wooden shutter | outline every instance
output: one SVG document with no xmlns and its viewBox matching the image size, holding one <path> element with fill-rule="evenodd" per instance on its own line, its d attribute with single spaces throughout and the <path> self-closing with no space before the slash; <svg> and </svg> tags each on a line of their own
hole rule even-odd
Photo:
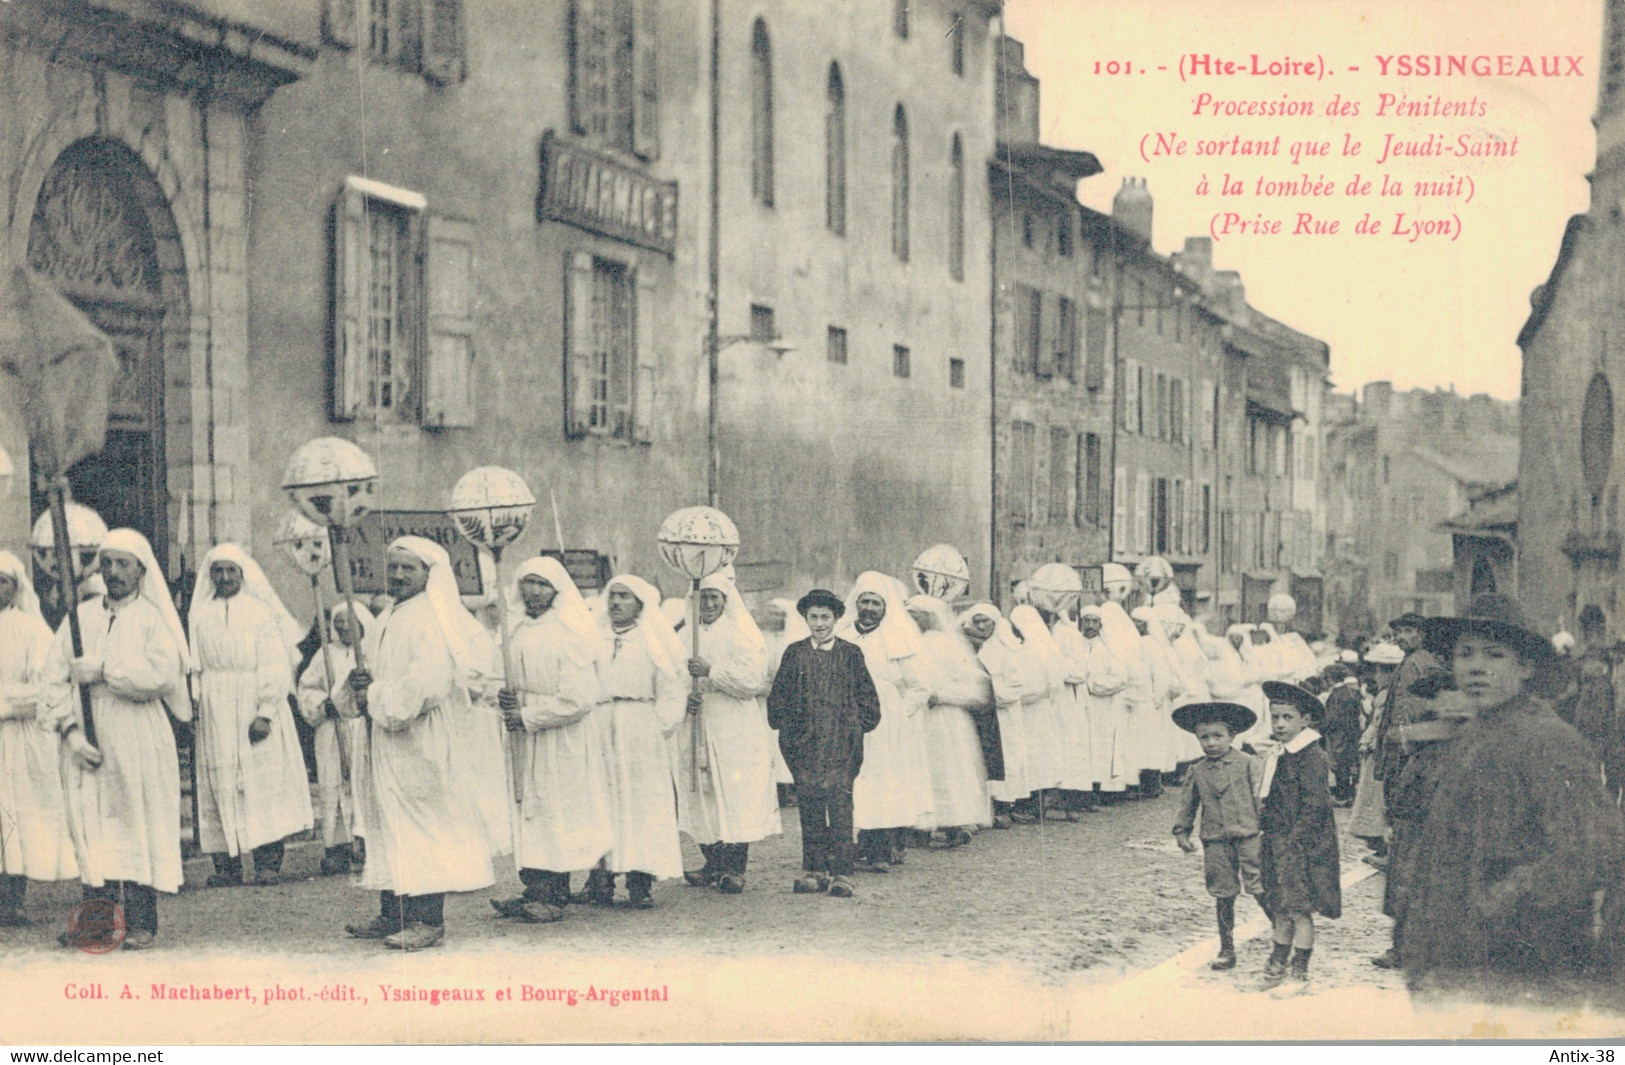
<svg viewBox="0 0 1625 1065">
<path fill-rule="evenodd" d="M 427 334 L 423 422 L 426 426 L 445 428 L 472 426 L 474 417 L 472 223 L 463 220 L 432 216 L 427 219 Z"/>
<path fill-rule="evenodd" d="M 328 42 L 339 47 L 352 48 L 356 43 L 356 0 L 326 0 L 323 6 L 322 25 L 323 38 Z"/>
<path fill-rule="evenodd" d="M 463 37 L 462 0 L 425 0 L 423 15 L 423 53 L 422 66 L 424 75 L 434 83 L 443 85 L 461 82 L 465 76 L 464 42 Z"/>
<path fill-rule="evenodd" d="M 1135 550 L 1140 553 L 1147 553 L 1150 549 L 1150 508 L 1151 482 L 1149 472 L 1141 470 L 1136 475 L 1134 524 L 1135 534 Z"/>
<path fill-rule="evenodd" d="M 600 17 L 599 6 L 601 0 L 570 0 L 567 29 L 569 62 L 569 111 L 571 128 L 577 135 L 586 135 L 589 131 L 589 95 L 597 81 L 603 57 L 597 46 Z"/>
<path fill-rule="evenodd" d="M 657 331 L 655 323 L 655 281 L 648 269 L 638 269 L 635 274 L 634 343 L 636 355 L 632 401 L 633 439 L 640 443 L 652 443 L 658 363 L 655 341 Z"/>
<path fill-rule="evenodd" d="M 365 322 L 368 294 L 365 276 L 368 260 L 366 200 L 361 192 L 347 183 L 341 189 L 332 211 L 332 290 L 330 416 L 337 421 L 353 420 L 358 416 L 364 392 L 367 361 Z"/>
<path fill-rule="evenodd" d="M 1123 467 L 1119 466 L 1114 469 L 1112 496 L 1112 540 L 1118 553 L 1128 550 L 1127 520 L 1129 501 L 1127 472 Z"/>
<path fill-rule="evenodd" d="M 592 311 L 593 279 L 593 257 L 587 253 L 575 253 L 565 258 L 565 296 L 566 322 L 563 367 L 565 404 L 565 435 L 574 438 L 587 435 L 590 410 L 586 361 L 590 358 L 594 343 Z"/>
<path fill-rule="evenodd" d="M 633 39 L 633 75 L 634 91 L 633 152 L 641 158 L 652 161 L 660 155 L 659 62 L 658 37 L 658 0 L 635 0 Z"/>
<path fill-rule="evenodd" d="M 1105 376 L 1107 315 L 1092 307 L 1086 310 L 1086 328 L 1085 341 L 1086 359 L 1084 379 L 1085 387 L 1091 391 L 1099 391 L 1105 387 Z"/>
<path fill-rule="evenodd" d="M 1036 347 L 1034 369 L 1035 377 L 1048 378 L 1055 376 L 1056 370 L 1055 348 L 1057 331 L 1055 325 L 1056 301 L 1045 298 L 1043 293 L 1035 290 L 1033 294 L 1034 310 L 1033 316 L 1036 326 Z"/>
<path fill-rule="evenodd" d="M 1123 377 L 1124 404 L 1123 423 L 1126 431 L 1136 433 L 1140 431 L 1139 418 L 1139 367 L 1134 360 L 1125 360 L 1122 367 Z"/>
</svg>

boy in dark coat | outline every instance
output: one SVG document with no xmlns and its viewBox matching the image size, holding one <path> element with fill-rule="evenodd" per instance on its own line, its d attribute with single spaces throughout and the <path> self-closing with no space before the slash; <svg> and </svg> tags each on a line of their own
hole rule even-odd
<svg viewBox="0 0 1625 1065">
<path fill-rule="evenodd" d="M 1260 788 L 1264 903 L 1274 922 L 1274 947 L 1260 989 L 1280 988 L 1279 995 L 1297 994 L 1306 988 L 1314 937 L 1313 913 L 1335 919 L 1341 915 L 1339 851 L 1328 783 L 1329 765 L 1317 731 L 1313 727 L 1324 709 L 1317 698 L 1296 685 L 1270 681 L 1262 685 L 1270 706 L 1273 737 L 1280 746 L 1267 756 Z"/>
<path fill-rule="evenodd" d="M 1460 731 L 1443 765 L 1422 832 L 1420 855 L 1400 951 L 1412 990 L 1465 990 L 1517 1000 L 1559 994 L 1592 963 L 1593 893 L 1616 883 L 1625 849 L 1625 822 L 1602 785 L 1593 748 L 1534 693 L 1552 664 L 1553 646 L 1528 624 L 1517 601 L 1503 595 L 1476 596 L 1463 617 L 1429 619 L 1429 633 L 1451 649 L 1453 675 L 1475 714 Z"/>
<path fill-rule="evenodd" d="M 1200 809 L 1206 887 L 1215 900 L 1221 951 L 1209 967 L 1220 971 L 1234 968 L 1236 963 L 1234 945 L 1235 899 L 1243 890 L 1257 898 L 1263 893 L 1260 872 L 1261 839 L 1257 792 L 1263 761 L 1232 746 L 1235 737 L 1255 725 L 1257 715 L 1245 706 L 1226 702 L 1188 703 L 1173 711 L 1174 724 L 1196 736 L 1206 757 L 1192 765 L 1173 833 L 1180 848 L 1188 854 L 1196 850 L 1190 836 Z"/>
<path fill-rule="evenodd" d="M 852 788 L 863 761 L 864 735 L 877 727 L 881 717 L 879 697 L 860 648 L 833 635 L 834 625 L 844 612 L 844 603 L 830 591 L 814 588 L 796 604 L 812 635 L 787 646 L 767 700 L 769 725 L 779 733 L 780 748 L 794 779 L 802 827 L 804 875 L 793 883 L 794 893 L 827 893 L 836 897 L 851 898 L 854 851 Z"/>
</svg>

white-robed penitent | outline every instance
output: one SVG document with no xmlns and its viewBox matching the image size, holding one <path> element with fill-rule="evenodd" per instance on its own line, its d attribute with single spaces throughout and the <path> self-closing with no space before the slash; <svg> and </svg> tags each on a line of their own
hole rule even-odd
<svg viewBox="0 0 1625 1065">
<path fill-rule="evenodd" d="M 1153 622 L 1163 634 L 1171 663 L 1178 672 L 1183 691 L 1174 706 L 1195 702 L 1206 702 L 1211 700 L 1206 656 L 1194 631 L 1191 619 L 1177 603 L 1162 603 L 1152 608 L 1157 621 Z M 1201 748 L 1194 734 L 1178 727 L 1170 716 L 1165 723 L 1172 748 L 1178 761 L 1183 764 L 1204 757 Z"/>
<path fill-rule="evenodd" d="M 238 855 L 309 829 L 314 823 L 307 772 L 287 697 L 293 690 L 292 669 L 303 632 L 274 592 L 258 564 L 237 545 L 228 543 L 212 548 L 201 561 L 189 615 L 197 710 L 196 739 L 199 844 L 204 853 Z M 242 589 L 227 599 L 218 598 L 209 571 L 215 562 L 233 563 L 243 571 Z M 258 743 L 250 741 L 249 729 L 257 718 L 269 722 L 269 734 Z"/>
<path fill-rule="evenodd" d="M 1230 626 L 1225 634 L 1241 666 L 1242 692 L 1237 701 L 1253 710 L 1256 716 L 1255 724 L 1236 739 L 1238 747 L 1244 744 L 1257 746 L 1271 741 L 1272 733 L 1269 720 L 1268 703 L 1262 688 L 1263 681 L 1274 679 L 1274 665 L 1268 653 L 1268 645 L 1255 644 L 1251 639 L 1256 626 L 1244 623 Z"/>
<path fill-rule="evenodd" d="M 1067 684 L 1068 669 L 1065 658 L 1036 607 L 1021 604 L 1010 611 L 1010 623 L 1023 640 L 1018 659 L 1023 670 L 1023 699 L 1028 783 L 1033 791 L 1061 787 L 1065 772 L 1065 732 L 1063 703 L 1071 699 Z"/>
<path fill-rule="evenodd" d="M 479 890 L 494 884 L 492 853 L 511 847 L 511 841 L 494 841 L 479 808 L 480 770 L 469 739 L 475 717 L 468 693 L 489 670 L 489 648 L 482 629 L 460 602 L 449 556 L 440 546 L 420 537 L 401 537 L 389 547 L 407 551 L 429 567 L 425 591 L 383 609 L 362 643 L 372 683 L 367 692 L 370 759 L 359 802 L 366 828 L 367 858 L 360 886 L 407 896 Z M 342 678 L 332 693 L 342 712 L 354 706 L 353 692 Z"/>
<path fill-rule="evenodd" d="M 1077 690 L 1079 701 L 1086 704 L 1090 732 L 1093 779 L 1103 792 L 1123 792 L 1130 783 L 1137 783 L 1137 770 L 1124 763 L 1127 717 L 1124 707 L 1128 677 L 1123 665 L 1101 634 L 1091 638 L 1078 631 L 1079 658 L 1086 680 Z M 1082 608 L 1079 615 L 1101 619 L 1101 610 L 1097 605 Z"/>
<path fill-rule="evenodd" d="M 1087 695 L 1088 670 L 1083 637 L 1078 627 L 1066 613 L 1058 611 L 1050 628 L 1050 635 L 1065 667 L 1065 693 L 1060 702 L 1062 734 L 1062 787 L 1069 790 L 1091 791 L 1098 780 L 1095 774 L 1096 760 L 1093 751 L 1093 703 Z"/>
<path fill-rule="evenodd" d="M 770 691 L 786 646 L 807 637 L 810 633 L 805 622 L 798 613 L 793 599 L 775 598 L 769 602 L 783 620 L 781 629 L 764 632 L 768 650 L 769 661 L 767 685 Z M 778 740 L 778 731 L 770 729 L 774 763 L 774 779 L 777 784 L 793 785 L 794 779 L 783 757 Z"/>
<path fill-rule="evenodd" d="M 875 729 L 864 736 L 864 759 L 853 787 L 854 826 L 860 830 L 903 828 L 931 829 L 936 827 L 923 714 L 930 695 L 916 670 L 920 633 L 906 609 L 898 581 L 884 574 L 869 570 L 858 577 L 847 597 L 837 635 L 861 648 L 880 700 L 881 721 Z M 856 627 L 858 597 L 866 593 L 881 596 L 886 610 L 877 628 L 861 634 Z"/>
<path fill-rule="evenodd" d="M 1171 719 L 1171 711 L 1182 702 L 1185 690 L 1183 675 L 1153 607 L 1140 605 L 1132 613 L 1133 620 L 1146 623 L 1147 630 L 1141 639 L 1142 654 L 1151 672 L 1154 709 L 1146 733 L 1151 761 L 1144 767 L 1165 773 L 1173 771 L 1179 760 L 1177 740 L 1171 734 L 1174 729 Z"/>
<path fill-rule="evenodd" d="M 970 708 L 985 709 L 994 705 L 991 679 L 971 646 L 952 621 L 948 607 L 940 598 L 915 594 L 906 604 L 911 614 L 924 614 L 916 670 L 929 691 L 929 700 L 925 715 L 927 750 L 936 820 L 941 827 L 989 826 L 992 822 L 985 758 Z"/>
<path fill-rule="evenodd" d="M 700 682 L 704 700 L 698 731 L 705 755 L 698 778 L 694 772 L 693 744 L 696 731 L 692 726 L 677 729 L 675 745 L 679 827 L 698 843 L 751 843 L 782 832 L 774 775 L 774 740 L 762 701 L 767 691 L 768 649 L 765 639 L 744 604 L 729 569 L 701 580 L 700 588 L 717 591 L 726 598 L 722 614 L 713 623 L 699 625 L 699 657 L 710 665 L 710 674 Z M 693 603 L 689 604 L 689 623 L 693 624 Z"/>
<path fill-rule="evenodd" d="M 640 872 L 664 879 L 681 876 L 683 869 L 674 795 L 673 734 L 686 720 L 686 687 L 681 669 L 687 660 L 678 637 L 660 609 L 660 592 L 646 581 L 633 575 L 618 575 L 605 586 L 600 631 L 605 644 L 601 673 L 603 703 L 595 716 L 604 737 L 610 787 L 613 839 L 607 867 L 611 873 Z M 617 634 L 608 618 L 608 594 L 618 586 L 632 593 L 643 605 L 634 625 Z"/>
<path fill-rule="evenodd" d="M 1141 635 L 1120 603 L 1109 599 L 1098 606 L 1102 622 L 1102 637 L 1125 671 L 1127 681 L 1120 705 L 1121 711 L 1113 757 L 1113 775 L 1137 786 L 1140 771 L 1161 766 L 1157 751 L 1156 702 L 1152 672 L 1145 653 Z"/>
<path fill-rule="evenodd" d="M 610 851 L 613 840 L 609 781 L 602 733 L 593 717 L 600 704 L 599 660 L 603 649 L 599 630 L 572 578 L 556 558 L 537 556 L 518 566 L 513 582 L 509 651 L 514 689 L 520 697 L 522 722 L 521 803 L 515 854 L 520 868 L 566 873 L 591 868 Z M 523 610 L 518 581 L 528 576 L 540 577 L 555 589 L 555 599 L 539 617 L 532 618 Z"/>
<path fill-rule="evenodd" d="M 68 824 L 59 759 L 59 741 L 46 705 L 46 667 L 52 639 L 24 562 L 11 552 L 0 550 L 0 573 L 12 578 L 18 587 L 9 607 L 0 611 L 0 819 L 0 874 L 42 881 L 73 879 L 78 875 Z"/>
<path fill-rule="evenodd" d="M 355 712 L 353 701 L 333 701 L 339 718 L 327 716 L 325 709 L 335 685 L 344 685 L 355 666 L 354 650 L 330 633 L 325 654 L 318 651 L 299 678 L 298 697 L 301 714 L 313 731 L 313 747 L 316 761 L 318 810 L 325 848 L 338 847 L 367 834 L 357 799 L 367 765 L 368 721 Z M 374 624 L 374 616 L 358 602 L 353 613 L 364 637 Z M 331 614 L 350 613 L 349 604 L 340 603 Z M 327 660 L 332 659 L 333 677 L 328 675 Z"/>
<path fill-rule="evenodd" d="M 100 767 L 84 770 L 63 746 L 61 763 L 65 799 L 80 879 L 89 888 L 110 882 L 129 881 L 173 894 L 183 882 L 180 842 L 180 774 L 174 735 L 167 714 L 184 723 L 193 718 L 186 678 L 190 667 L 188 643 L 151 548 L 142 533 L 118 528 L 106 536 L 100 550 L 127 554 L 140 560 L 146 571 L 135 594 L 117 603 L 101 597 L 78 605 L 85 661 L 100 666 L 102 678 L 89 686 Z M 65 618 L 54 639 L 47 664 L 53 720 L 59 733 L 72 722 L 82 722 L 80 699 L 68 671 L 73 658 L 69 626 Z"/>
<path fill-rule="evenodd" d="M 985 640 L 977 651 L 977 658 L 989 675 L 999 729 L 1004 768 L 1004 779 L 988 783 L 991 800 L 1003 803 L 1015 802 L 1026 798 L 1032 791 L 1026 768 L 1027 748 L 1023 703 L 1023 671 L 1018 658 L 1021 645 L 1010 624 L 993 604 L 982 603 L 972 606 L 958 617 L 958 626 L 965 632 L 978 617 L 986 617 L 994 622 L 994 633 Z"/>
</svg>

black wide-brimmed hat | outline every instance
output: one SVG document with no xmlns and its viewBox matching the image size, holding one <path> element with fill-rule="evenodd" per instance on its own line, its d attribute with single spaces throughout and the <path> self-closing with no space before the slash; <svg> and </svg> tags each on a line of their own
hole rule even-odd
<svg viewBox="0 0 1625 1065">
<path fill-rule="evenodd" d="M 837 619 L 841 618 L 845 611 L 845 603 L 831 591 L 820 588 L 815 588 L 804 595 L 797 601 L 796 608 L 799 614 L 805 618 L 811 608 L 816 607 L 825 607 L 831 609 Z"/>
<path fill-rule="evenodd" d="M 1317 697 L 1298 685 L 1276 681 L 1266 681 L 1261 685 L 1265 695 L 1271 704 L 1285 704 L 1294 706 L 1308 719 L 1314 721 L 1320 719 L 1324 713 L 1325 707 Z"/>
<path fill-rule="evenodd" d="M 1436 617 L 1427 619 L 1424 630 L 1431 641 L 1436 641 L 1446 649 L 1452 648 L 1461 636 L 1471 633 L 1485 636 L 1513 647 L 1523 656 L 1541 665 L 1549 664 L 1556 656 L 1554 646 L 1532 626 L 1517 600 L 1503 594 L 1487 594 L 1474 597 L 1460 617 Z"/>
<path fill-rule="evenodd" d="M 1177 726 L 1188 732 L 1194 733 L 1199 725 L 1215 721 L 1225 724 L 1234 736 L 1249 730 L 1257 722 L 1257 716 L 1250 708 L 1236 703 L 1213 701 L 1185 704 L 1173 710 L 1172 719 Z"/>
<path fill-rule="evenodd" d="M 1407 612 L 1388 622 L 1388 626 L 1390 630 L 1407 627 L 1424 630 L 1429 619 L 1414 611 Z"/>
</svg>

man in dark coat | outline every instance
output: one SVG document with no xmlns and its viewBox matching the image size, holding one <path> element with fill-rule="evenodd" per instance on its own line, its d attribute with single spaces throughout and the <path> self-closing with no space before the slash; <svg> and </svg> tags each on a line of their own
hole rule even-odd
<svg viewBox="0 0 1625 1065">
<path fill-rule="evenodd" d="M 1476 596 L 1463 618 L 1429 619 L 1442 644 L 1453 645 L 1454 680 L 1475 711 L 1452 745 L 1428 810 L 1401 951 L 1411 989 L 1465 991 L 1524 999 L 1564 992 L 1592 961 L 1593 895 L 1615 881 L 1625 848 L 1625 821 L 1602 787 L 1589 744 L 1543 700 L 1531 694 L 1553 657 L 1552 645 L 1529 626 L 1517 601 L 1503 595 Z"/>
<path fill-rule="evenodd" d="M 1332 791 L 1335 806 L 1352 806 L 1358 772 L 1358 748 L 1362 727 L 1362 705 L 1357 682 L 1351 669 L 1340 663 L 1327 668 L 1325 675 L 1330 687 L 1326 695 L 1322 729 L 1335 782 Z"/>
<path fill-rule="evenodd" d="M 794 778 L 802 829 L 804 875 L 793 883 L 794 893 L 828 893 L 833 896 L 851 898 L 855 848 L 853 830 L 853 785 L 863 762 L 864 735 L 877 727 L 881 717 L 879 696 L 860 648 L 833 635 L 835 623 L 845 611 L 844 603 L 830 591 L 814 588 L 796 604 L 812 635 L 786 647 L 767 700 L 769 726 L 778 731 L 781 751 Z"/>
</svg>

